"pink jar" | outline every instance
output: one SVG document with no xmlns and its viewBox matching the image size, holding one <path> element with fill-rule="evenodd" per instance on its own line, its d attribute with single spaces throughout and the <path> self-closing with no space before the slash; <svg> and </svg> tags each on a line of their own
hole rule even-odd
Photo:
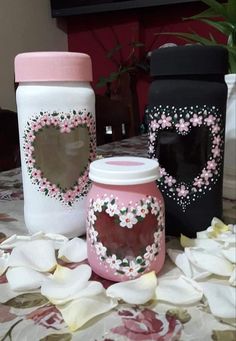
<svg viewBox="0 0 236 341">
<path fill-rule="evenodd" d="M 165 234 L 164 201 L 155 181 L 159 176 L 159 164 L 154 160 L 143 158 L 126 156 L 128 157 L 118 157 L 106 158 L 94 161 L 90 165 L 89 177 L 93 182 L 87 198 L 87 233 L 88 259 L 93 271 L 102 277 L 114 281 L 123 281 L 133 279 L 145 273 L 154 270 L 157 274 L 163 266 L 165 255 Z"/>
</svg>

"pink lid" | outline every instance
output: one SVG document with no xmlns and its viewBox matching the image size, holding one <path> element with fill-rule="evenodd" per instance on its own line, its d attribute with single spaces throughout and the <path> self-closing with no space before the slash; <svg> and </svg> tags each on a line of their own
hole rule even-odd
<svg viewBox="0 0 236 341">
<path fill-rule="evenodd" d="M 31 52 L 27 53 L 18 54 L 15 58 L 15 81 L 18 82 L 47 81 L 92 81 L 92 65 L 90 56 L 86 54 L 81 53 L 69 52 Z"/>
</svg>

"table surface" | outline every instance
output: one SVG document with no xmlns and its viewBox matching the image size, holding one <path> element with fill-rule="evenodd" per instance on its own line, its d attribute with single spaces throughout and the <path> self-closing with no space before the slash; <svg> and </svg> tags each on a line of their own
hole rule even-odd
<svg viewBox="0 0 236 341">
<path fill-rule="evenodd" d="M 224 323 L 213 316 L 202 302 L 195 305 L 184 307 L 176 307 L 170 304 L 152 302 L 143 306 L 133 306 L 125 304 L 121 304 L 110 312 L 94 319 L 78 331 L 73 333 L 66 326 L 59 311 L 42 296 L 37 292 L 23 293 L 15 293 L 10 289 L 4 274 L 0 278 L 0 341 L 9 340 L 29 341 L 36 340 L 82 340 L 86 341 L 145 340 L 201 340 L 211 340 L 214 334 L 214 340 L 235 340 L 232 333 L 233 327 Z M 0 173 L 0 240 L 13 234 L 27 234 L 23 214 L 23 198 L 21 174 L 20 168 Z M 147 156 L 147 137 L 144 135 L 98 147 L 98 154 L 105 157 L 117 155 L 124 155 Z M 236 223 L 236 202 L 224 199 L 224 221 L 228 223 Z M 141 319 L 145 326 L 145 331 L 134 331 L 125 325 L 125 316 L 128 310 L 133 316 L 134 324 Z M 182 274 L 166 255 L 165 264 L 159 276 L 170 276 Z M 160 339 L 158 335 L 163 325 L 163 320 L 167 321 L 171 315 L 172 323 L 167 323 L 166 336 Z M 167 243 L 168 247 L 179 248 L 179 243 L 177 239 L 170 239 Z M 110 283 L 94 275 L 95 279 L 101 281 L 106 288 Z M 115 333 L 119 325 L 124 332 L 124 335 Z M 179 339 L 175 336 L 178 330 L 182 330 Z"/>
</svg>

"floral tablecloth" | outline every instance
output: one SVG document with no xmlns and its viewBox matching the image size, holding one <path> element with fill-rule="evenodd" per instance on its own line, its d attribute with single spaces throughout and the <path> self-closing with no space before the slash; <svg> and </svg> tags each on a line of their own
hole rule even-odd
<svg viewBox="0 0 236 341">
<path fill-rule="evenodd" d="M 152 301 L 145 305 L 139 306 L 135 305 L 121 304 L 108 313 L 102 315 L 90 321 L 79 330 L 72 333 L 65 324 L 59 311 L 38 291 L 25 293 L 13 292 L 8 284 L 4 274 L 0 278 L 0 341 L 11 340 L 16 341 L 59 340 L 63 341 L 76 340 L 92 341 L 139 340 L 159 340 L 163 341 L 176 340 L 202 341 L 207 340 L 236 340 L 235 327 L 230 323 L 218 319 L 211 314 L 207 305 L 202 301 L 196 305 L 186 306 L 178 306 Z M 20 168 L 0 173 L 0 241 L 13 234 L 27 234 L 23 216 L 23 199 L 21 173 Z M 131 155 L 146 156 L 147 144 L 146 135 L 105 145 L 98 148 L 98 153 L 104 156 L 121 155 Z M 236 202 L 224 199 L 224 222 L 229 223 L 236 223 Z M 167 277 L 180 274 L 180 270 L 166 257 L 165 265 L 160 274 Z M 177 239 L 171 239 L 166 243 L 172 247 L 179 248 L 179 243 Z M 93 278 L 102 282 L 105 288 L 110 285 L 109 281 L 103 280 L 94 274 Z M 78 264 L 69 264 L 73 268 Z"/>
</svg>

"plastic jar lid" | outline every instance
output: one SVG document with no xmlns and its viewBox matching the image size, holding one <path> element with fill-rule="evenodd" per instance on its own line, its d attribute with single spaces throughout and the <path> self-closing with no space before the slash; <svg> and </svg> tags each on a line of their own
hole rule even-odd
<svg viewBox="0 0 236 341">
<path fill-rule="evenodd" d="M 116 157 L 106 158 L 94 161 L 90 165 L 89 178 L 95 182 L 103 184 L 116 185 L 132 185 L 148 183 L 154 181 L 159 178 L 159 163 L 155 160 L 139 157 L 133 157 L 125 156 L 123 157 Z"/>
<path fill-rule="evenodd" d="M 23 53 L 16 56 L 15 61 L 15 82 L 52 81 L 85 81 L 89 82 L 92 81 L 92 65 L 90 56 L 86 54 L 81 53 L 69 52 L 31 52 L 27 53 Z"/>
</svg>

